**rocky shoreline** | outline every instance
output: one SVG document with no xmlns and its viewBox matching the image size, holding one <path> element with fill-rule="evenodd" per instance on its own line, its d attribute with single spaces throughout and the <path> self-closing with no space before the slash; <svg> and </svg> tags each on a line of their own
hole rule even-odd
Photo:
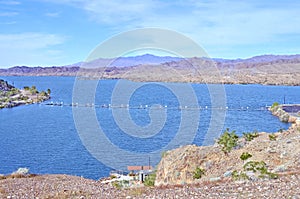
<svg viewBox="0 0 300 199">
<path fill-rule="evenodd" d="M 0 109 L 5 108 L 10 108 L 22 105 L 37 103 L 39 103 L 47 100 L 51 98 L 50 97 L 51 90 L 49 89 L 46 91 L 38 91 L 35 86 L 29 87 L 26 86 L 22 89 L 18 89 L 4 81 L 5 80 L 0 80 Z"/>
<path fill-rule="evenodd" d="M 281 105 L 275 102 L 269 109 L 273 115 L 277 116 L 281 122 L 291 123 L 295 123 L 298 117 L 299 119 L 300 117 L 300 105 L 285 105 L 287 106 Z M 294 115 L 291 114 L 284 110 L 284 109 L 288 107 L 294 109 L 296 109 L 297 107 L 298 112 L 294 112 Z"/>
</svg>

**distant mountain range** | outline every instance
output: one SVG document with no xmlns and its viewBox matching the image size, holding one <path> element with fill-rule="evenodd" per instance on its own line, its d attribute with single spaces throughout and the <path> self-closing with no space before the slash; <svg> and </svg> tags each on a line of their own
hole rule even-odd
<svg viewBox="0 0 300 199">
<path fill-rule="evenodd" d="M 292 60 L 300 60 L 300 54 L 295 54 L 297 55 L 263 55 L 255 56 L 250 58 L 244 59 L 223 59 L 213 58 L 213 60 L 220 62 L 236 62 L 253 63 L 271 62 L 275 62 L 281 60 L 281 61 Z"/>
<path fill-rule="evenodd" d="M 122 57 L 115 59 L 97 59 L 91 62 L 82 62 L 65 66 L 41 67 L 16 66 L 8 69 L 0 69 L 0 76 L 83 76 L 87 78 L 125 79 L 129 79 L 135 81 L 159 81 L 213 83 L 246 83 L 292 85 L 300 85 L 300 55 L 263 55 L 245 59 L 235 59 L 201 58 L 197 57 L 189 58 L 170 57 L 170 56 L 163 57 L 146 54 L 141 56 L 129 57 Z"/>
<path fill-rule="evenodd" d="M 179 61 L 183 59 L 183 58 L 167 56 L 157 56 L 150 54 L 143 54 L 145 55 L 141 55 L 132 57 L 122 57 L 111 59 L 100 58 L 88 63 L 87 62 L 83 62 L 77 63 L 81 65 L 79 66 L 86 67 L 102 67 L 106 66 L 111 67 L 125 67 L 148 64 L 155 65 L 156 65 L 168 62 L 177 61 Z"/>
<path fill-rule="evenodd" d="M 79 67 L 88 67 L 86 68 L 93 67 L 126 67 L 142 65 L 158 65 L 169 62 L 176 62 L 181 61 L 187 59 L 191 59 L 193 58 L 184 58 L 168 56 L 157 56 L 150 54 L 146 54 L 142 55 L 129 57 L 122 57 L 111 59 L 113 58 L 100 58 L 90 62 L 84 62 L 84 61 L 68 65 L 61 66 L 45 67 L 32 67 L 37 68 L 37 72 L 38 71 L 43 68 L 47 68 L 52 69 L 60 67 L 66 67 L 70 68 Z M 194 57 L 193 59 L 212 60 L 218 64 L 226 64 L 230 63 L 234 64 L 238 63 L 253 64 L 266 63 L 279 62 L 277 61 L 286 62 L 290 62 L 288 61 L 296 62 L 300 61 L 300 53 L 295 55 L 262 55 L 249 58 L 245 59 L 234 59 L 212 58 Z M 17 72 L 26 72 L 26 68 L 32 66 L 16 66 L 9 68 L 15 68 Z M 0 69 L 0 72 L 3 72 L 3 70 L 10 70 L 8 69 Z M 70 71 L 68 69 L 64 69 L 67 71 Z"/>
<path fill-rule="evenodd" d="M 168 56 L 157 56 L 150 54 L 141 55 L 132 57 L 121 57 L 113 59 L 107 59 L 103 58 L 97 59 L 89 63 L 85 62 L 81 62 L 66 66 L 70 66 L 93 67 L 102 67 L 106 66 L 111 67 L 125 67 L 141 65 L 158 65 L 163 63 L 172 62 L 177 62 L 186 59 L 192 59 L 190 58 L 184 58 Z M 252 64 L 272 62 L 281 61 L 290 61 L 288 60 L 299 61 L 300 59 L 300 53 L 295 55 L 262 55 L 249 58 L 245 59 L 230 59 L 214 58 L 210 58 L 196 57 L 199 59 L 213 60 L 217 63 L 245 63 Z"/>
</svg>

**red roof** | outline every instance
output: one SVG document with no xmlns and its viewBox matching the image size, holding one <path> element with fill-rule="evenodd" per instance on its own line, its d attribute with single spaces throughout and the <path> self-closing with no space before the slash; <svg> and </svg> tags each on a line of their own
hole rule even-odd
<svg viewBox="0 0 300 199">
<path fill-rule="evenodd" d="M 127 169 L 130 171 L 145 170 L 152 170 L 152 166 L 127 166 Z"/>
</svg>

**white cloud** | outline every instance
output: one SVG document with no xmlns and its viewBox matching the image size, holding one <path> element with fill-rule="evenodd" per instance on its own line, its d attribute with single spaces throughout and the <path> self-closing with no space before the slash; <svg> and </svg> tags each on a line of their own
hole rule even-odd
<svg viewBox="0 0 300 199">
<path fill-rule="evenodd" d="M 61 52 L 54 49 L 55 50 L 51 49 L 57 45 L 61 44 L 66 40 L 63 36 L 51 34 L 37 33 L 23 33 L 19 34 L 0 34 L 0 52 L 1 56 L 0 65 L 2 67 L 7 67 L 15 65 L 38 65 L 41 63 L 49 63 L 49 65 L 57 62 L 61 57 Z"/>
<path fill-rule="evenodd" d="M 0 0 L 0 4 L 5 5 L 17 5 L 21 4 L 21 2 L 13 0 L 2 0 L 1 2 Z"/>
<path fill-rule="evenodd" d="M 60 36 L 53 34 L 33 33 L 22 33 L 20 34 L 0 34 L 0 40 L 1 46 L 2 48 L 17 49 L 36 49 L 47 48 L 47 47 L 63 43 L 64 39 L 62 36 Z"/>
<path fill-rule="evenodd" d="M 0 12 L 0 17 L 10 17 L 15 16 L 19 14 L 18 12 Z"/>
<path fill-rule="evenodd" d="M 261 46 L 271 43 L 277 42 L 280 37 L 288 39 L 287 35 L 294 34 L 300 34 L 300 19 L 299 15 L 300 11 L 300 2 L 289 0 L 268 1 L 254 0 L 249 1 L 227 0 L 214 0 L 210 1 L 188 0 L 167 1 L 149 0 L 142 1 L 138 0 L 130 0 L 126 2 L 119 0 L 103 1 L 105 0 L 43 0 L 49 2 L 67 4 L 82 9 L 89 14 L 90 18 L 98 23 L 108 25 L 116 32 L 121 32 L 135 28 L 152 27 L 166 28 L 178 31 L 190 37 L 199 43 L 211 49 L 218 49 L 231 50 L 240 46 L 254 45 Z"/>
<path fill-rule="evenodd" d="M 286 1 L 268 2 L 255 0 L 251 1 L 228 1 L 224 0 L 206 1 L 189 0 L 185 1 L 170 1 L 166 2 L 149 0 L 142 1 L 136 0 L 130 0 L 125 3 L 120 0 L 102 1 L 104 0 L 51 0 L 51 2 L 64 3 L 80 7 L 90 14 L 91 18 L 101 23 L 111 24 L 112 26 L 117 25 L 124 30 L 124 27 L 132 28 L 137 27 L 146 27 L 150 26 L 171 28 L 183 32 L 191 32 L 194 34 L 209 34 L 212 42 L 217 38 L 217 41 L 224 43 L 237 42 L 258 41 L 267 39 L 274 34 L 295 32 L 300 34 L 300 18 L 298 17 L 300 10 L 300 3 L 287 3 Z"/>
<path fill-rule="evenodd" d="M 16 21 L 9 21 L 5 22 L 0 22 L 0 25 L 13 25 L 17 23 Z"/>
<path fill-rule="evenodd" d="M 130 22 L 137 21 L 141 19 L 146 15 L 151 14 L 150 12 L 154 11 L 161 3 L 156 0 L 144 0 L 146 1 L 129 0 L 125 2 L 121 0 L 113 0 L 109 1 L 99 0 L 43 0 L 43 1 L 55 3 L 60 4 L 65 4 L 77 7 L 85 10 L 89 15 L 91 19 L 101 23 L 112 24 L 126 22 Z"/>
<path fill-rule="evenodd" d="M 44 16 L 50 17 L 54 17 L 52 18 L 59 17 L 61 13 L 59 12 L 49 12 L 44 14 L 46 15 Z"/>
<path fill-rule="evenodd" d="M 126 3 L 123 2 L 125 1 L 118 0 L 114 0 L 116 1 L 89 1 L 84 4 L 84 9 L 88 12 L 89 12 L 92 18 L 99 22 L 102 22 L 110 24 L 110 23 L 115 24 L 115 23 L 130 22 L 142 20 L 145 15 L 149 15 L 151 10 L 156 7 L 156 5 L 148 1 L 140 1 L 132 0 L 126 1 Z"/>
</svg>

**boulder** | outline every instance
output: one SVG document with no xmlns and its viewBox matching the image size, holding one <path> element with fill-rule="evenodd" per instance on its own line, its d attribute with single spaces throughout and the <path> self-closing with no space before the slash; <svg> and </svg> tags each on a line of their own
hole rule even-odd
<svg viewBox="0 0 300 199">
<path fill-rule="evenodd" d="M 290 116 L 288 120 L 289 123 L 295 123 L 297 119 L 296 117 L 292 116 Z"/>
</svg>

